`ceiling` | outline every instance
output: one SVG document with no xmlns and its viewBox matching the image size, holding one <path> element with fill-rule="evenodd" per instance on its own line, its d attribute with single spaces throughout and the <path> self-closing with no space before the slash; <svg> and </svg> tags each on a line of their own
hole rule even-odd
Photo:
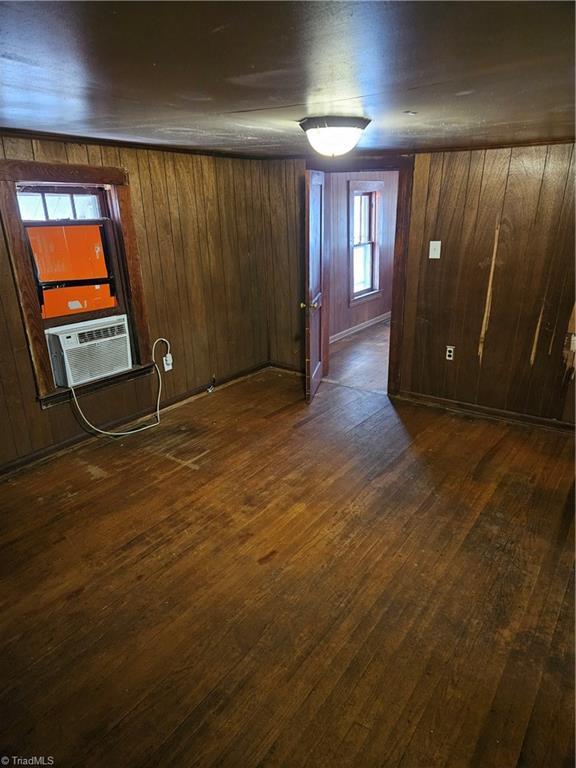
<svg viewBox="0 0 576 768">
<path fill-rule="evenodd" d="M 306 116 L 328 114 L 364 115 L 373 119 L 360 144 L 366 150 L 487 146 L 574 138 L 574 4 L 566 2 L 0 2 L 0 127 L 91 138 L 160 144 L 254 155 L 302 155 L 308 152 L 305 136 L 296 122 Z"/>
</svg>

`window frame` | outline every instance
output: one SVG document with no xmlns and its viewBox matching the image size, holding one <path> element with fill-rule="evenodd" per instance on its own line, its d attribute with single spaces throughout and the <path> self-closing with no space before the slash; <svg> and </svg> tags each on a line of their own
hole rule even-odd
<svg viewBox="0 0 576 768">
<path fill-rule="evenodd" d="M 383 187 L 383 183 L 379 181 L 348 181 L 348 230 L 349 252 L 348 262 L 349 276 L 349 305 L 354 306 L 365 301 L 377 299 L 382 293 L 380 286 L 380 250 L 379 246 L 381 226 L 380 206 L 380 198 Z M 361 291 L 355 292 L 354 287 L 354 251 L 355 245 L 367 245 L 371 245 L 371 268 L 372 278 L 370 287 Z M 360 195 L 370 195 L 369 241 L 360 243 L 354 243 L 354 199 Z"/>
<path fill-rule="evenodd" d="M 50 327 L 123 313 L 128 315 L 135 368 L 147 368 L 152 364 L 148 323 L 144 305 L 143 284 L 131 206 L 129 184 L 127 171 L 120 168 L 3 160 L 0 164 L 0 211 L 30 353 L 38 397 L 42 401 L 63 391 L 54 384 L 44 329 Z M 37 284 L 35 264 L 27 234 L 27 226 L 62 226 L 73 222 L 83 224 L 98 223 L 103 225 L 118 291 L 118 305 L 111 308 L 54 318 L 43 319 Z M 60 188 L 101 190 L 101 212 L 103 219 L 22 220 L 17 197 L 18 188 L 24 185 L 31 187 Z"/>
<path fill-rule="evenodd" d="M 116 299 L 116 306 L 87 312 L 78 312 L 51 318 L 42 318 L 44 329 L 56 327 L 74 322 L 82 322 L 122 314 L 129 314 L 126 299 L 126 284 L 127 280 L 115 242 L 114 225 L 110 216 L 105 189 L 99 185 L 87 185 L 81 186 L 42 184 L 16 184 L 17 197 L 24 186 L 26 192 L 45 194 L 90 194 L 98 197 L 101 217 L 89 219 L 21 219 L 23 223 L 39 300 L 42 309 L 42 292 L 51 288 L 44 288 L 44 283 L 39 279 L 36 262 L 28 236 L 28 230 L 39 227 L 86 226 L 94 225 L 102 228 L 102 237 L 108 277 L 93 280 L 91 284 L 109 284 Z M 58 281 L 63 288 L 68 284 L 73 285 L 76 281 Z M 45 216 L 48 215 L 46 204 L 44 203 Z M 85 281 L 80 281 L 84 284 L 90 284 Z M 71 207 L 75 211 L 74 202 Z"/>
<path fill-rule="evenodd" d="M 86 194 L 98 197 L 100 209 L 102 215 L 97 218 L 109 218 L 109 214 L 105 190 L 102 185 L 96 184 L 58 184 L 42 182 L 28 183 L 30 182 L 17 182 L 17 198 L 20 193 L 38 193 L 44 196 L 47 194 L 69 194 L 72 198 L 71 204 L 75 213 L 75 207 L 74 196 L 79 195 Z M 47 207 L 44 200 L 43 207 L 45 215 L 45 219 L 22 219 L 25 224 L 48 224 L 52 222 L 82 222 L 91 221 L 95 219 L 81 219 L 75 217 L 71 219 L 53 219 L 49 218 Z"/>
</svg>

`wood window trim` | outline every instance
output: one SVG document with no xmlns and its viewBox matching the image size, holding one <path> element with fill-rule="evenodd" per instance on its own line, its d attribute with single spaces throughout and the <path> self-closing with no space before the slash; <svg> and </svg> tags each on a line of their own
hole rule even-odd
<svg viewBox="0 0 576 768">
<path fill-rule="evenodd" d="M 17 184 L 56 184 L 97 185 L 105 187 L 110 218 L 114 225 L 113 230 L 114 243 L 118 256 L 119 268 L 123 270 L 126 309 L 133 329 L 132 340 L 136 365 L 145 366 L 151 361 L 150 337 L 144 302 L 143 283 L 131 205 L 128 175 L 126 170 L 118 168 L 3 160 L 0 164 L 0 215 L 14 276 L 36 384 L 37 396 L 41 400 L 54 394 L 55 389 L 35 279 L 29 252 L 25 225 L 21 219 L 17 198 Z"/>
<path fill-rule="evenodd" d="M 380 285 L 380 250 L 379 245 L 381 238 L 381 229 L 382 225 L 380 211 L 380 197 L 385 190 L 385 183 L 381 181 L 371 181 L 349 180 L 348 185 L 348 275 L 349 297 L 348 303 L 350 307 L 357 306 L 364 303 L 376 300 L 383 294 Z M 373 242 L 372 257 L 372 288 L 360 293 L 354 294 L 353 254 L 354 244 L 353 222 L 354 218 L 354 196 L 358 193 L 370 193 L 374 195 L 372 203 L 373 208 L 371 225 Z"/>
<path fill-rule="evenodd" d="M 120 186 L 128 184 L 128 172 L 123 168 L 82 165 L 76 165 L 64 163 L 50 163 L 31 161 L 9 160 L 1 160 L 0 165 L 0 181 L 8 181 L 33 184 L 44 183 L 51 183 L 58 186 L 62 184 L 77 184 L 82 187 L 87 184 Z"/>
<path fill-rule="evenodd" d="M 74 387 L 85 395 L 112 386 L 120 384 L 154 374 L 154 363 L 148 363 L 144 365 L 135 365 L 129 370 L 118 373 L 104 379 L 99 379 Z M 70 389 L 63 387 L 56 387 L 48 394 L 39 399 L 42 410 L 70 401 Z"/>
<path fill-rule="evenodd" d="M 359 293 L 355 295 L 351 294 L 349 301 L 349 306 L 352 307 L 357 306 L 364 303 L 376 300 L 382 296 L 382 289 L 379 288 L 374 290 L 369 290 L 365 292 Z"/>
</svg>

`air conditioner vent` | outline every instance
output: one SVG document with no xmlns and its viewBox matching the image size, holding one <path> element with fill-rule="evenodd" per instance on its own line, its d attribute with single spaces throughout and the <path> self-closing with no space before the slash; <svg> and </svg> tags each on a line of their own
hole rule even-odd
<svg viewBox="0 0 576 768">
<path fill-rule="evenodd" d="M 46 330 L 46 334 L 55 382 L 57 386 L 76 386 L 87 382 L 111 376 L 132 369 L 132 360 L 127 316 L 117 316 L 51 328 Z"/>
<path fill-rule="evenodd" d="M 109 341 L 105 344 L 97 344 L 67 349 L 67 358 L 69 369 L 72 379 L 72 383 L 80 383 L 115 374 L 130 367 L 125 338 L 117 338 Z"/>
<path fill-rule="evenodd" d="M 78 342 L 81 344 L 102 339 L 115 337 L 126 333 L 126 327 L 122 324 L 104 327 L 78 333 Z"/>
</svg>

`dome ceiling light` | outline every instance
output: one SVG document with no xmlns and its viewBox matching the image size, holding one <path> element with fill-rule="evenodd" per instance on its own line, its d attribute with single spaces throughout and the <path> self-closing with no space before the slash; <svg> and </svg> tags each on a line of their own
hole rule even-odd
<svg viewBox="0 0 576 768">
<path fill-rule="evenodd" d="M 351 151 L 358 143 L 363 131 L 371 121 L 367 118 L 357 117 L 323 116 L 319 117 L 307 117 L 299 122 L 300 127 L 304 130 L 310 144 L 315 151 L 322 155 L 329 157 L 341 156 Z"/>
</svg>

